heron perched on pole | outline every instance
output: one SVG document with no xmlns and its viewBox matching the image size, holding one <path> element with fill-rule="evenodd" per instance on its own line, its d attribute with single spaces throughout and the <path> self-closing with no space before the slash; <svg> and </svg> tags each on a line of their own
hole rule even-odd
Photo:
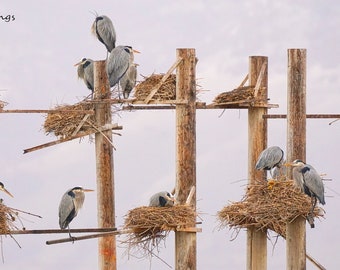
<svg viewBox="0 0 340 270">
<path fill-rule="evenodd" d="M 92 33 L 96 36 L 99 41 L 104 44 L 108 52 L 110 52 L 115 48 L 116 38 L 116 34 L 115 29 L 112 22 L 110 18 L 104 15 L 100 16 L 96 16 L 95 20 L 92 25 L 91 29 Z"/>
<path fill-rule="evenodd" d="M 312 198 L 312 205 L 310 213 L 312 214 L 316 205 L 317 200 L 323 205 L 325 204 L 324 191 L 324 187 L 321 176 L 317 172 L 311 165 L 307 164 L 301 160 L 297 159 L 290 163 L 284 164 L 287 166 L 292 166 L 293 168 L 292 175 L 293 173 L 293 178 L 296 184 L 300 190 Z M 314 228 L 314 224 L 311 224 L 312 228 Z"/>
<path fill-rule="evenodd" d="M 81 187 L 75 187 L 73 188 L 68 190 L 63 196 L 60 203 L 59 208 L 59 224 L 61 229 L 65 229 L 68 228 L 69 230 L 69 224 L 77 215 L 84 202 L 85 196 L 84 192 L 90 192 L 95 190 L 89 189 L 85 189 Z M 69 232 L 69 236 L 71 237 L 70 230 Z"/>
<path fill-rule="evenodd" d="M 158 207 L 170 207 L 174 205 L 175 199 L 172 194 L 166 191 L 162 191 L 155 194 L 150 198 L 149 206 Z"/>
<path fill-rule="evenodd" d="M 74 66 L 78 66 L 77 70 L 78 76 L 78 78 L 83 79 L 84 82 L 88 89 L 92 91 L 92 95 L 93 94 L 94 88 L 94 75 L 93 60 L 86 58 L 82 58 L 82 60 L 74 65 Z"/>
<path fill-rule="evenodd" d="M 106 66 L 110 87 L 114 87 L 122 78 L 129 68 L 133 63 L 134 57 L 134 53 L 139 53 L 139 51 L 135 50 L 130 46 L 124 46 L 120 45 L 120 46 L 115 47 L 111 52 L 106 62 Z"/>
<path fill-rule="evenodd" d="M 12 197 L 14 197 L 4 186 L 4 185 L 1 181 L 0 184 L 0 190 L 4 192 L 8 195 Z"/>
<path fill-rule="evenodd" d="M 276 146 L 272 146 L 267 148 L 261 152 L 255 167 L 258 170 L 269 170 L 272 177 L 273 177 L 272 172 L 271 170 L 276 167 L 280 167 L 283 163 L 284 152 L 280 147 Z"/>
<path fill-rule="evenodd" d="M 138 64 L 134 63 L 132 64 L 131 64 L 129 68 L 120 81 L 120 85 L 122 89 L 123 93 L 123 97 L 126 99 L 128 98 L 132 90 L 135 86 L 136 85 L 137 73 L 137 68 Z"/>
</svg>

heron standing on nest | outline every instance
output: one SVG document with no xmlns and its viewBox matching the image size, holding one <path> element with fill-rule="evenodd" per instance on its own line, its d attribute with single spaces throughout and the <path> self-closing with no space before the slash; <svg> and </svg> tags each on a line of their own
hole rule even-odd
<svg viewBox="0 0 340 270">
<path fill-rule="evenodd" d="M 95 20 L 92 25 L 91 29 L 92 33 L 96 36 L 99 41 L 104 44 L 107 50 L 107 53 L 111 53 L 111 52 L 115 47 L 116 38 L 116 34 L 115 29 L 112 22 L 110 18 L 104 15 L 100 16 L 96 16 Z"/>
<path fill-rule="evenodd" d="M 170 207 L 174 205 L 175 199 L 170 193 L 166 191 L 162 191 L 155 194 L 150 198 L 150 201 L 149 206 L 156 207 Z"/>
<path fill-rule="evenodd" d="M 128 70 L 129 68 L 133 63 L 134 57 L 134 53 L 139 53 L 139 51 L 135 50 L 130 46 L 124 46 L 120 45 L 120 46 L 115 47 L 111 52 L 106 62 L 106 67 L 109 81 L 110 87 L 114 87 L 122 78 Z"/>
<path fill-rule="evenodd" d="M 69 224 L 77 215 L 84 202 L 85 196 L 84 192 L 90 192 L 95 190 L 89 189 L 85 189 L 81 187 L 75 187 L 65 192 L 63 196 L 60 203 L 59 208 L 59 224 L 61 229 L 65 229 L 68 228 L 69 230 L 69 235 L 71 239 L 72 237 L 70 231 Z"/>
<path fill-rule="evenodd" d="M 313 213 L 317 200 L 323 205 L 325 205 L 324 191 L 324 187 L 321 176 L 317 172 L 312 166 L 298 159 L 290 163 L 285 164 L 288 166 L 292 166 L 293 168 L 292 175 L 293 173 L 293 178 L 296 184 L 300 189 L 300 190 L 312 198 L 312 204 L 311 213 Z"/>
<path fill-rule="evenodd" d="M 94 87 L 94 75 L 93 60 L 86 58 L 82 58 L 82 60 L 74 65 L 74 66 L 78 66 L 77 70 L 78 78 L 83 79 L 84 82 L 88 89 L 92 91 L 92 95 L 93 95 Z"/>
<path fill-rule="evenodd" d="M 280 147 L 276 146 L 272 146 L 267 148 L 261 152 L 255 167 L 258 170 L 269 170 L 272 177 L 273 177 L 272 172 L 271 170 L 276 167 L 280 168 L 283 163 L 284 152 L 283 151 Z"/>
<path fill-rule="evenodd" d="M 132 64 L 131 64 L 129 68 L 123 77 L 121 78 L 120 83 L 121 88 L 122 88 L 124 100 L 125 98 L 126 100 L 129 96 L 132 90 L 135 86 L 136 85 L 137 73 L 137 68 L 138 64 L 134 63 Z"/>
</svg>

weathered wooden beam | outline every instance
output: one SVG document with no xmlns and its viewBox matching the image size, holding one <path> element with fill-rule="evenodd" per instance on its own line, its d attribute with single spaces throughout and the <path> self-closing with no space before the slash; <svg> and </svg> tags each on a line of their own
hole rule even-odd
<svg viewBox="0 0 340 270">
<path fill-rule="evenodd" d="M 91 110 L 76 110 L 58 109 L 52 109 L 48 110 L 38 109 L 14 109 L 10 110 L 0 110 L 0 113 L 71 113 L 88 114 L 93 115 L 95 111 Z"/>
<path fill-rule="evenodd" d="M 98 228 L 115 227 L 115 213 L 114 190 L 113 150 L 111 143 L 112 141 L 112 130 L 95 133 L 95 140 L 96 166 L 97 190 Z M 115 234 L 107 237 L 102 237 L 98 239 L 99 253 L 98 251 L 99 261 L 99 269 L 104 270 L 117 270 L 116 251 L 116 241 Z M 105 65 L 105 61 L 94 61 L 94 99 L 99 100 L 110 98 L 110 90 Z M 99 127 L 111 124 L 111 107 L 110 103 L 104 102 L 95 103 L 95 112 L 96 126 Z"/>
<path fill-rule="evenodd" d="M 266 174 L 264 171 L 259 171 L 255 169 L 256 162 L 260 154 L 267 146 L 267 123 L 262 116 L 267 113 L 267 108 L 248 107 L 248 174 L 249 184 L 254 184 L 258 181 L 264 181 Z M 260 231 L 256 227 L 252 227 L 247 229 L 247 270 L 263 270 L 267 269 L 267 234 L 266 230 Z M 257 94 L 260 99 L 267 100 L 268 74 L 268 58 L 263 56 L 251 56 L 249 59 L 249 85 L 253 85 L 260 81 L 258 88 L 260 90 Z"/>
<path fill-rule="evenodd" d="M 176 182 L 175 195 L 176 199 L 179 204 L 185 204 L 192 187 L 196 187 L 196 98 L 196 76 L 195 71 L 196 61 L 194 49 L 177 49 L 177 58 L 182 60 L 177 69 L 176 76 L 176 98 L 187 100 L 188 104 L 178 104 L 176 108 Z M 175 231 L 175 260 L 176 270 L 196 270 L 197 264 L 196 259 L 197 255 L 196 246 L 196 231 Z M 196 188 L 192 195 L 191 206 L 196 209 Z M 189 227 L 195 227 L 195 219 L 193 219 Z"/>
<path fill-rule="evenodd" d="M 51 229 L 31 230 L 14 230 L 10 231 L 7 233 L 0 233 L 0 235 L 5 235 L 9 234 L 13 235 L 30 234 L 59 234 L 61 233 L 68 234 L 69 232 L 73 234 L 74 233 L 84 233 L 103 232 L 110 232 L 115 231 L 118 229 L 116 228 L 84 228 L 80 229 Z"/>
<path fill-rule="evenodd" d="M 87 235 L 74 237 L 74 236 L 66 238 L 59 239 L 46 241 L 46 244 L 49 245 L 64 243 L 69 242 L 73 242 L 83 240 L 93 239 L 96 238 L 104 238 L 115 235 L 118 235 L 130 233 L 133 231 L 129 230 L 114 230 L 116 231 L 111 231 L 94 234 Z"/>
<path fill-rule="evenodd" d="M 83 132 L 74 136 L 72 136 L 65 138 L 60 139 L 43 144 L 23 150 L 23 152 L 24 154 L 39 150 L 48 147 L 69 141 L 87 136 L 97 132 L 100 132 L 114 129 L 116 130 L 120 130 L 123 128 L 120 126 L 117 125 L 119 124 L 111 124 L 100 127 L 96 130 L 95 131 L 91 130 L 87 132 Z"/>
<path fill-rule="evenodd" d="M 288 78 L 287 101 L 287 161 L 291 162 L 296 159 L 300 159 L 306 161 L 306 49 L 288 49 Z M 301 270 L 306 269 L 306 231 L 305 226 L 306 222 L 303 217 L 298 217 L 292 222 L 287 224 L 286 229 L 286 269 L 289 270 L 297 269 Z M 291 178 L 291 170 L 288 170 L 288 177 Z"/>
<path fill-rule="evenodd" d="M 340 114 L 306 114 L 306 118 L 309 119 L 336 119 L 340 118 Z M 270 119 L 286 119 L 287 117 L 287 115 L 285 114 L 266 114 L 268 115 L 263 115 L 263 118 Z"/>
</svg>

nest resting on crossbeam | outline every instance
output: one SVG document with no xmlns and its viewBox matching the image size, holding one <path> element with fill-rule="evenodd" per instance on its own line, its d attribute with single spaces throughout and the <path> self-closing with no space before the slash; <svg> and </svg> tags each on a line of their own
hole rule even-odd
<svg viewBox="0 0 340 270">
<path fill-rule="evenodd" d="M 312 204 L 311 198 L 299 191 L 295 186 L 293 180 L 279 181 L 269 180 L 271 181 L 260 181 L 254 185 L 250 185 L 244 198 L 240 202 L 236 202 L 224 207 L 218 214 L 218 218 L 220 222 L 221 228 L 227 227 L 232 228 L 238 231 L 242 228 L 254 227 L 259 230 L 269 229 L 275 232 L 279 235 L 285 238 L 286 234 L 286 225 L 300 216 L 307 218 L 309 216 Z M 324 210 L 316 206 L 313 213 L 314 217 L 320 218 L 324 216 Z"/>
<path fill-rule="evenodd" d="M 139 207 L 129 211 L 125 218 L 124 229 L 127 229 L 132 232 L 128 234 L 125 243 L 129 245 L 129 248 L 136 248 L 148 254 L 152 253 L 153 250 L 159 246 L 160 242 L 166 238 L 170 231 L 174 231 L 183 228 L 195 226 L 196 213 L 192 207 L 184 205 L 176 205 L 172 207 Z"/>
<path fill-rule="evenodd" d="M 9 207 L 8 207 L 4 204 L 1 201 L 0 204 L 0 234 L 9 234 L 11 230 L 16 229 L 18 229 L 17 228 L 14 223 L 18 214 Z"/>
<path fill-rule="evenodd" d="M 81 111 L 88 111 L 94 109 L 94 104 L 86 102 L 80 102 L 73 105 L 58 105 L 53 109 L 58 110 L 69 111 L 67 112 L 51 112 L 47 114 L 44 124 L 44 129 L 47 134 L 54 133 L 54 135 L 58 137 L 63 138 L 71 137 L 81 123 L 81 126 L 77 132 L 86 132 L 90 130 L 94 130 L 92 123 L 94 123 L 94 115 L 89 115 L 88 118 L 85 113 L 81 113 Z M 86 117 L 88 119 L 82 123 L 83 118 Z"/>
<path fill-rule="evenodd" d="M 254 99 L 254 94 L 255 90 L 254 86 L 243 86 L 245 87 L 240 87 L 235 89 L 231 91 L 221 93 L 217 96 L 215 98 L 213 102 L 217 104 L 222 104 L 230 102 L 243 101 L 253 101 Z"/>
<path fill-rule="evenodd" d="M 135 98 L 138 100 L 143 101 L 148 97 L 152 90 L 159 86 L 164 75 L 165 74 L 152 74 L 152 75 L 148 77 L 144 76 L 144 80 L 135 86 Z M 176 100 L 176 75 L 174 74 L 170 74 L 170 76 L 162 83 L 157 91 L 154 95 L 151 100 Z"/>
</svg>

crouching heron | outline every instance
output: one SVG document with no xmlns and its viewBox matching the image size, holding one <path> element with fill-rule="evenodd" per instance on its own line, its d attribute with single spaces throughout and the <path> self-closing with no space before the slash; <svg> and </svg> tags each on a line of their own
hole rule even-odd
<svg viewBox="0 0 340 270">
<path fill-rule="evenodd" d="M 162 191 L 155 194 L 150 198 L 150 201 L 149 206 L 158 207 L 169 207 L 174 205 L 175 199 L 170 193 L 166 191 Z"/>
</svg>

